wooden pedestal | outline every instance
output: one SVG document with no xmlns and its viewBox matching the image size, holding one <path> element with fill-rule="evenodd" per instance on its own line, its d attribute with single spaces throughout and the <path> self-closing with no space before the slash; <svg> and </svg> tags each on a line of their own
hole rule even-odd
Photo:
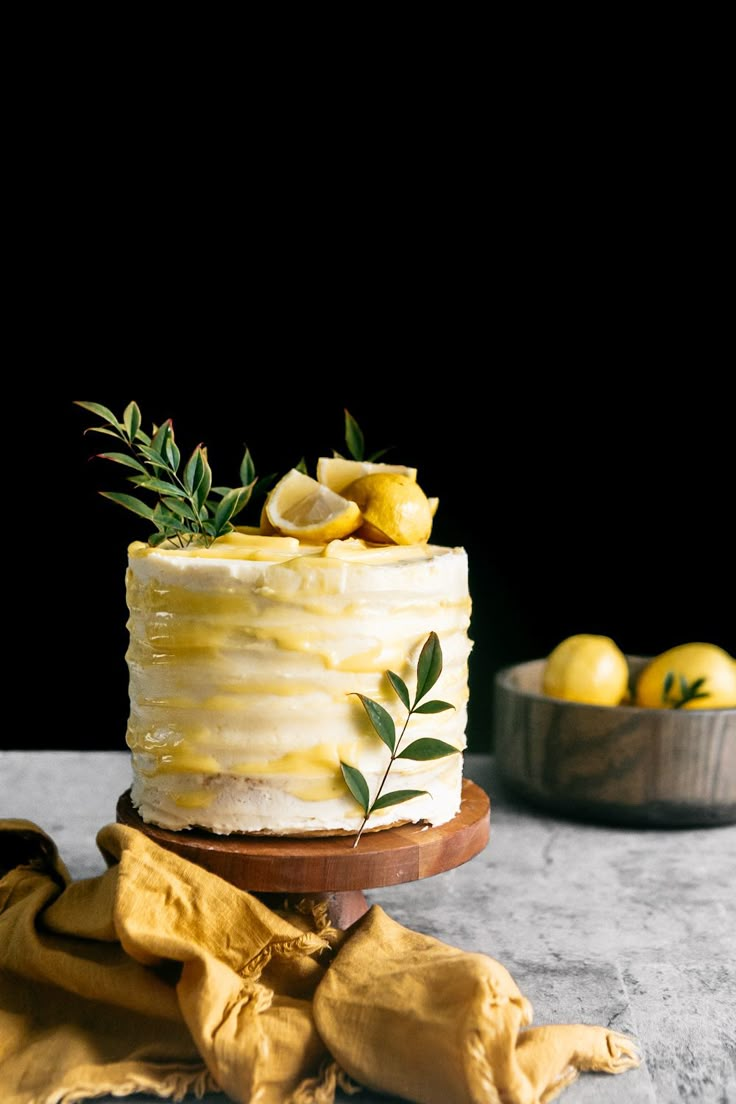
<svg viewBox="0 0 736 1104">
<path fill-rule="evenodd" d="M 251 835 L 221 836 L 197 830 L 171 831 L 144 822 L 132 806 L 129 790 L 122 794 L 117 805 L 117 821 L 143 831 L 154 842 L 216 874 L 237 887 L 257 894 L 271 906 L 309 898 L 326 901 L 332 925 L 345 929 L 362 916 L 368 907 L 363 890 L 426 878 L 462 865 L 485 848 L 490 836 L 490 803 L 488 795 L 469 779 L 463 779 L 461 810 L 451 822 L 434 828 L 422 822 L 364 834 L 356 848 L 352 836 L 294 837 Z"/>
</svg>

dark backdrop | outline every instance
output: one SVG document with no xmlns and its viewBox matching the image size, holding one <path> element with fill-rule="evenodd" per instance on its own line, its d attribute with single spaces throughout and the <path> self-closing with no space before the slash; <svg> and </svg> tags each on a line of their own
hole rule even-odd
<svg viewBox="0 0 736 1104">
<path fill-rule="evenodd" d="M 287 356 L 274 349 L 255 355 L 225 353 L 214 330 L 190 342 L 183 316 L 177 341 L 166 351 L 160 326 L 153 345 L 141 352 L 139 325 L 128 331 L 116 309 L 116 346 L 63 397 L 46 397 L 30 373 L 15 428 L 15 454 L 23 471 L 28 517 L 18 516 L 17 556 L 12 553 L 6 609 L 21 680 L 26 684 L 20 721 L 0 736 L 6 748 L 123 748 L 127 707 L 125 571 L 127 543 L 147 535 L 147 524 L 96 494 L 99 489 L 121 489 L 121 468 L 88 457 L 108 443 L 84 432 L 92 417 L 72 404 L 74 398 L 103 402 L 119 414 L 133 397 L 141 406 L 146 423 L 172 417 L 182 451 L 205 441 L 218 483 L 233 484 L 244 443 L 251 448 L 259 473 L 283 472 L 304 455 L 311 467 L 318 456 L 343 447 L 343 410 L 346 406 L 363 426 L 368 449 L 393 446 L 385 459 L 417 466 L 422 488 L 441 499 L 432 539 L 468 549 L 473 610 L 469 739 L 473 750 L 491 749 L 493 679 L 500 667 L 541 656 L 571 632 L 609 634 L 626 653 L 652 654 L 688 640 L 707 640 L 734 651 L 733 493 L 731 388 L 705 367 L 678 386 L 663 368 L 634 370 L 615 341 L 609 349 L 568 348 L 567 360 L 553 336 L 528 350 L 477 345 L 459 330 L 435 346 L 426 337 L 413 349 L 405 336 L 400 347 L 354 350 L 291 342 Z"/>
<path fill-rule="evenodd" d="M 711 81 L 693 108 L 692 84 L 629 82 L 604 78 L 581 96 L 580 67 L 569 76 L 515 67 L 491 85 L 501 92 L 491 108 L 470 77 L 410 96 L 370 85 L 365 96 L 298 97 L 270 92 L 251 109 L 198 87 L 195 101 L 181 79 L 163 96 L 138 74 L 110 88 L 65 78 L 39 90 L 29 122 L 16 110 L 7 177 L 2 438 L 6 719 L 0 740 L 7 747 L 123 747 L 126 711 L 124 568 L 126 542 L 142 534 L 137 520 L 95 495 L 112 474 L 85 459 L 93 445 L 73 398 L 96 399 L 119 410 L 134 397 L 151 420 L 173 415 L 182 444 L 206 440 L 217 472 L 230 482 L 244 440 L 265 472 L 341 444 L 343 405 L 354 411 L 372 445 L 395 444 L 394 458 L 418 465 L 422 485 L 441 500 L 434 537 L 467 546 L 473 599 L 470 734 L 473 748 L 489 747 L 493 677 L 501 666 L 544 654 L 562 638 L 579 630 L 610 634 L 626 652 L 648 653 L 702 638 L 734 649 L 734 408 L 732 303 L 724 243 L 732 201 Z"/>
</svg>

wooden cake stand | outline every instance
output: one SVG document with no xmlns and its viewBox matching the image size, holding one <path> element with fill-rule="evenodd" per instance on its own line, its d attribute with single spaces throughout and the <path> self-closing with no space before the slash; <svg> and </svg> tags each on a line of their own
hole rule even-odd
<svg viewBox="0 0 736 1104">
<path fill-rule="evenodd" d="M 332 925 L 345 930 L 369 909 L 363 890 L 422 879 L 460 866 L 482 851 L 490 837 L 490 801 L 488 795 L 470 779 L 463 779 L 460 811 L 452 821 L 435 828 L 421 822 L 363 834 L 356 848 L 353 836 L 295 837 L 252 835 L 220 836 L 200 830 L 170 831 L 144 822 L 133 807 L 128 789 L 117 802 L 117 821 L 140 830 L 159 845 L 216 874 L 237 887 L 258 895 L 273 907 L 308 898 L 326 902 Z"/>
</svg>

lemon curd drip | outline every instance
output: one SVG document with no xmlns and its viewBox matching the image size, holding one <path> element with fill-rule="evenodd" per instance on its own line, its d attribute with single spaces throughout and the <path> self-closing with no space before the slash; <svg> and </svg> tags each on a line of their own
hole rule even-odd
<svg viewBox="0 0 736 1104">
<path fill-rule="evenodd" d="M 368 722 L 356 692 L 383 703 L 401 725 L 404 714 L 384 672 L 394 670 L 412 687 L 418 654 L 429 630 L 441 639 L 444 661 L 440 695 L 456 707 L 439 715 L 414 715 L 412 737 L 432 736 L 464 750 L 471 604 L 467 588 L 467 559 L 463 550 L 429 545 L 375 546 L 351 537 L 318 545 L 237 530 L 205 547 L 153 549 L 139 542 L 130 546 L 126 586 L 129 638 L 130 713 L 126 739 L 133 755 L 133 797 L 144 817 L 171 828 L 199 824 L 217 831 L 354 830 L 359 809 L 342 779 L 340 760 L 359 767 L 370 783 L 382 775 L 390 754 Z M 435 762 L 395 761 L 391 786 L 432 789 L 433 777 L 442 791 L 433 795 L 442 816 L 459 805 L 462 755 Z M 384 823 L 406 818 L 409 809 L 385 809 Z"/>
</svg>

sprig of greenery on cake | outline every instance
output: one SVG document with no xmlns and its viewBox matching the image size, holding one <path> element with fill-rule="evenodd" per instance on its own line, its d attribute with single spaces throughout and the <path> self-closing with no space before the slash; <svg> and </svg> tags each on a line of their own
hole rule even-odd
<svg viewBox="0 0 736 1104">
<path fill-rule="evenodd" d="M 79 401 L 77 405 L 101 418 L 103 424 L 90 427 L 89 431 L 117 438 L 127 451 L 102 452 L 96 455 L 133 471 L 126 479 L 136 490 L 153 496 L 153 506 L 138 494 L 103 491 L 102 495 L 152 523 L 156 530 L 149 538 L 149 545 L 157 546 L 167 542 L 180 547 L 197 544 L 206 546 L 234 529 L 233 521 L 245 508 L 255 490 L 269 480 L 257 480 L 253 460 L 247 446 L 238 472 L 242 485 L 232 488 L 214 485 L 206 447 L 200 443 L 182 466 L 181 452 L 176 443 L 172 420 L 168 419 L 159 426 L 154 424 L 150 433 L 143 430 L 141 412 L 136 402 L 128 403 L 120 420 L 103 404 Z"/>
<path fill-rule="evenodd" d="M 422 701 L 440 678 L 443 664 L 442 650 L 436 632 L 431 632 L 423 646 L 418 659 L 415 695 L 413 701 L 405 683 L 397 673 L 389 670 L 386 675 L 394 691 L 408 712 L 398 738 L 393 717 L 381 704 L 360 693 L 354 692 L 360 700 L 376 733 L 389 749 L 390 759 L 375 795 L 371 798 L 368 783 L 359 768 L 341 761 L 341 770 L 348 789 L 363 810 L 364 816 L 353 846 L 357 846 L 371 815 L 381 810 L 430 793 L 426 790 L 406 789 L 383 792 L 390 773 L 396 759 L 423 761 L 434 760 L 458 753 L 460 749 L 436 738 L 419 738 L 402 749 L 401 745 L 411 719 L 414 714 L 436 714 L 454 708 L 453 704 L 437 699 Z"/>
<path fill-rule="evenodd" d="M 333 449 L 333 457 L 319 457 L 315 479 L 308 474 L 304 458 L 277 481 L 275 476 L 257 479 L 252 457 L 247 447 L 240 465 L 240 485 L 233 488 L 214 486 L 205 446 L 200 444 L 183 464 L 171 418 L 147 432 L 142 428 L 141 412 L 135 401 L 128 404 L 119 420 L 107 406 L 91 402 L 76 403 L 101 419 L 102 423 L 87 430 L 116 438 L 127 451 L 100 452 L 98 456 L 128 469 L 127 479 L 137 493 L 101 492 L 106 497 L 152 523 L 155 529 L 148 544 L 181 547 L 208 545 L 236 529 L 233 522 L 257 492 L 267 492 L 257 533 L 297 538 L 307 543 L 324 544 L 349 537 L 379 545 L 428 543 L 438 500 L 427 496 L 417 482 L 416 468 L 377 461 L 386 448 L 366 457 L 364 435 L 355 418 L 345 409 L 345 440 L 349 459 Z"/>
</svg>

